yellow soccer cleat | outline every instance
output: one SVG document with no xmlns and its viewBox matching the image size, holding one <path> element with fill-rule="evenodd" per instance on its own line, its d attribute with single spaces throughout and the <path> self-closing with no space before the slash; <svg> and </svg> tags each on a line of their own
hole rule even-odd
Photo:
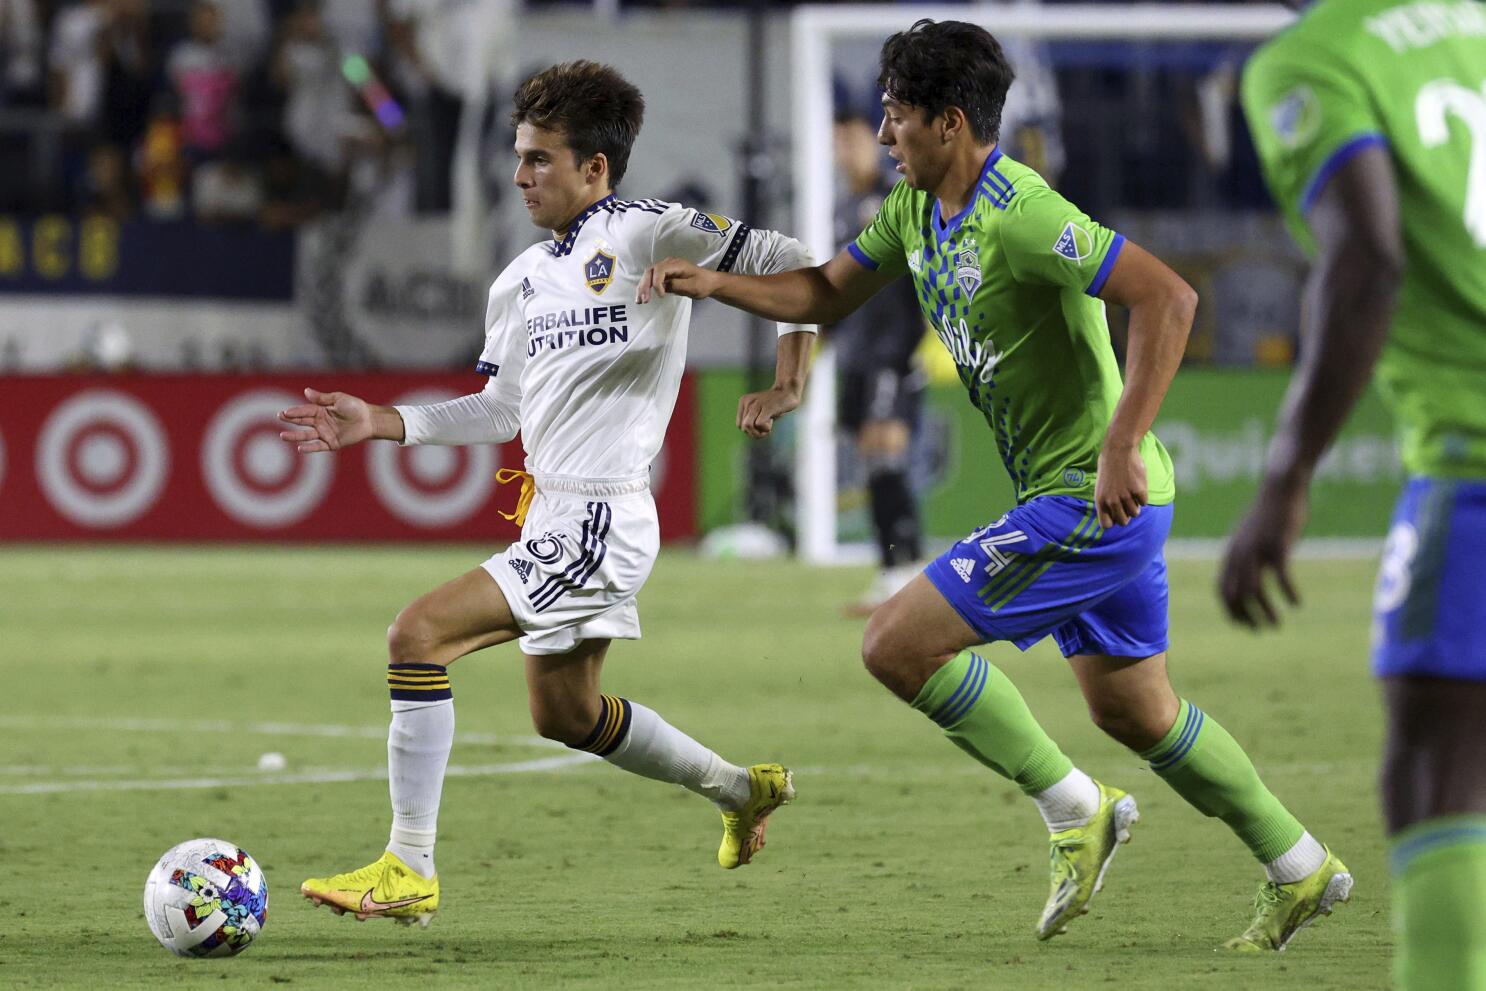
<svg viewBox="0 0 1486 991">
<path fill-rule="evenodd" d="M 1255 916 L 1247 931 L 1223 944 L 1218 950 L 1247 953 L 1284 951 L 1296 934 L 1322 916 L 1331 914 L 1335 906 L 1349 900 L 1354 881 L 1346 866 L 1328 848 L 1326 861 L 1316 872 L 1296 882 L 1285 884 L 1265 881 L 1255 899 Z"/>
<path fill-rule="evenodd" d="M 1118 789 L 1099 784 L 1101 803 L 1098 811 L 1087 824 L 1053 834 L 1050 838 L 1051 880 L 1050 893 L 1038 925 L 1037 935 L 1041 941 L 1065 932 L 1068 921 L 1088 911 L 1088 904 L 1102 887 L 1105 874 L 1119 846 L 1129 841 L 1131 825 L 1140 818 L 1134 797 Z"/>
<path fill-rule="evenodd" d="M 765 844 L 765 830 L 769 816 L 779 807 L 792 801 L 795 796 L 791 771 L 778 764 L 759 764 L 748 768 L 750 798 L 743 808 L 736 811 L 722 813 L 724 833 L 718 852 L 718 862 L 724 869 L 732 869 L 748 863 Z"/>
<path fill-rule="evenodd" d="M 401 924 L 428 926 L 439 905 L 439 883 L 437 875 L 426 880 L 392 852 L 387 850 L 379 860 L 358 870 L 325 878 L 312 878 L 303 882 L 300 889 L 302 894 L 317 905 L 327 905 L 337 916 L 352 912 L 359 922 L 371 918 L 389 918 Z"/>
</svg>

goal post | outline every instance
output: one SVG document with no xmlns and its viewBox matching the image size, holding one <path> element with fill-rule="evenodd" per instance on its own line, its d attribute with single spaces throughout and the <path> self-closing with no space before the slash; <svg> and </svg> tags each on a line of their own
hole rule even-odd
<svg viewBox="0 0 1486 991">
<path fill-rule="evenodd" d="M 1281 5 L 1215 6 L 1200 4 L 1070 5 L 1040 6 L 1029 2 L 977 6 L 803 5 L 791 13 L 792 129 L 795 229 L 821 262 L 838 251 L 833 235 L 834 167 L 829 148 L 833 117 L 832 73 L 834 45 L 843 40 L 883 39 L 922 18 L 971 20 L 1000 35 L 1043 41 L 1263 41 L 1293 21 L 1297 14 Z M 798 555 L 810 563 L 837 563 L 848 558 L 837 539 L 837 502 L 834 357 L 827 346 L 817 358 L 801 420 L 796 452 L 796 518 Z"/>
</svg>

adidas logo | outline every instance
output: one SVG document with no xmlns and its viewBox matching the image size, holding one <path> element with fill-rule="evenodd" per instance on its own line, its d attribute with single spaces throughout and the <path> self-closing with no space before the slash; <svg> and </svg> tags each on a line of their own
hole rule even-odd
<svg viewBox="0 0 1486 991">
<path fill-rule="evenodd" d="M 534 566 L 532 562 L 522 559 L 509 559 L 510 565 L 517 573 L 524 586 L 529 583 L 529 579 Z"/>
<path fill-rule="evenodd" d="M 975 565 L 974 561 L 964 558 L 957 558 L 952 560 L 952 566 L 962 579 L 962 581 L 968 584 L 971 580 Z"/>
<path fill-rule="evenodd" d="M 536 293 L 530 282 L 530 278 L 523 278 L 521 284 L 521 297 L 523 301 L 530 299 Z"/>
</svg>

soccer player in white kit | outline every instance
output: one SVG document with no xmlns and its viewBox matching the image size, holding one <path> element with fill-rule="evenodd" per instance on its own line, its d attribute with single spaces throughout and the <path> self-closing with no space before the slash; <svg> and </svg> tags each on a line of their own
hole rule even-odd
<svg viewBox="0 0 1486 991">
<path fill-rule="evenodd" d="M 766 274 L 811 264 L 799 241 L 727 218 L 652 200 L 620 200 L 615 194 L 644 114 L 642 94 L 609 66 L 582 61 L 550 67 L 527 80 L 514 96 L 518 185 L 533 222 L 554 236 L 524 251 L 498 276 L 489 293 L 485 346 L 476 369 L 488 377 L 483 391 L 435 405 L 380 407 L 343 393 L 306 390 L 307 404 L 283 411 L 284 437 L 302 452 L 334 451 L 366 439 L 443 444 L 501 443 L 522 434 L 529 477 L 523 479 L 521 539 L 480 566 L 421 597 L 400 612 L 389 631 L 391 837 L 382 858 L 358 870 L 303 882 L 303 895 L 338 912 L 427 925 L 440 900 L 433 855 L 437 812 L 455 724 L 447 665 L 468 653 L 520 638 L 533 721 L 539 733 L 643 776 L 682 785 L 716 803 L 726 827 L 717 860 L 726 869 L 746 864 L 763 844 L 766 818 L 794 795 L 791 772 L 778 764 L 735 766 L 675 728 L 646 706 L 600 692 L 600 668 L 612 640 L 640 638 L 635 596 L 651 570 L 659 545 L 657 515 L 649 488 L 649 467 L 660 450 L 682 376 L 691 301 L 676 295 L 637 305 L 638 282 L 653 263 L 676 254 L 717 270 Z M 797 398 L 812 335 L 783 327 L 779 361 L 787 381 L 741 402 L 740 427 L 748 410 L 788 408 Z"/>
</svg>

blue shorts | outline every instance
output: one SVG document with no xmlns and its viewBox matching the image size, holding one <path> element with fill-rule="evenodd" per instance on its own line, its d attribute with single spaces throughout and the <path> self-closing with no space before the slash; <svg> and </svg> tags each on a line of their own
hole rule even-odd
<svg viewBox="0 0 1486 991">
<path fill-rule="evenodd" d="M 1417 676 L 1486 681 L 1486 482 L 1416 478 L 1409 481 L 1398 500 L 1383 556 L 1374 597 L 1373 666 L 1377 676 Z"/>
<path fill-rule="evenodd" d="M 924 570 L 927 577 L 970 626 L 988 641 L 1010 641 L 1023 651 L 1051 633 L 1066 658 L 1082 653 L 1145 658 L 1168 649 L 1168 590 L 1163 548 L 1172 521 L 1172 506 L 1146 506 L 1130 524 L 1101 531 L 1091 502 L 1064 496 L 1042 496 L 1030 500 L 952 546 Z"/>
</svg>

